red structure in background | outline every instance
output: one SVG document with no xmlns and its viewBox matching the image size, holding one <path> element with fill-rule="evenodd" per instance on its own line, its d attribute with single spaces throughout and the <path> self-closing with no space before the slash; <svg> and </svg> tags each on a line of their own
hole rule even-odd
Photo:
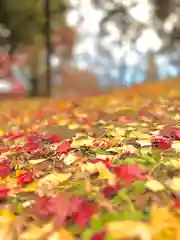
<svg viewBox="0 0 180 240">
<path fill-rule="evenodd" d="M 16 57 L 12 56 L 12 57 L 5 53 L 1 53 L 3 54 L 0 54 L 0 96 L 1 98 L 6 97 L 23 97 L 27 95 L 26 90 L 19 80 L 15 78 L 15 77 L 12 70 L 12 65 L 15 64 L 22 64 L 21 59 L 18 57 Z"/>
</svg>

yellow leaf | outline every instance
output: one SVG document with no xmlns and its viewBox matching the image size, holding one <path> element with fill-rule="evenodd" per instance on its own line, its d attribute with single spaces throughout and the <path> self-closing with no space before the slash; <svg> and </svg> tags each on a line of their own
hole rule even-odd
<svg viewBox="0 0 180 240">
<path fill-rule="evenodd" d="M 1 223 L 4 222 L 2 223 L 8 222 L 14 219 L 15 219 L 15 217 L 10 211 L 6 209 L 2 209 L 1 211 L 0 209 L 0 221 Z"/>
<path fill-rule="evenodd" d="M 76 161 L 77 161 L 78 158 L 76 154 L 72 153 L 70 154 L 66 156 L 65 156 L 63 160 L 64 164 L 69 165 L 70 165 Z"/>
<path fill-rule="evenodd" d="M 0 130 L 0 136 L 3 136 L 4 134 L 4 132 L 1 128 Z"/>
<path fill-rule="evenodd" d="M 77 148 L 81 146 L 93 146 L 94 139 L 90 137 L 86 138 L 78 139 L 74 139 L 71 145 L 72 148 Z"/>
<path fill-rule="evenodd" d="M 96 173 L 94 172 L 98 172 L 97 171 L 95 164 L 91 163 L 86 162 L 88 163 L 87 164 L 83 164 L 79 167 L 81 167 L 81 171 L 84 172 L 86 171 L 90 173 L 91 174 Z"/>
<path fill-rule="evenodd" d="M 69 122 L 69 120 L 67 120 L 63 119 L 63 120 L 58 121 L 58 123 L 60 126 L 64 126 L 68 124 Z"/>
<path fill-rule="evenodd" d="M 81 126 L 78 124 L 71 124 L 67 126 L 69 127 L 68 128 L 71 130 L 77 129 Z"/>
<path fill-rule="evenodd" d="M 37 159 L 33 160 L 29 160 L 29 163 L 33 165 L 35 165 L 43 162 L 47 160 L 48 159 Z"/>
<path fill-rule="evenodd" d="M 99 162 L 95 164 L 95 166 L 98 172 L 99 172 L 99 177 L 97 178 L 103 179 L 107 179 L 109 184 L 115 184 L 116 180 L 116 178 L 114 174 L 110 172 L 108 168 L 101 162 Z"/>
<path fill-rule="evenodd" d="M 149 180 L 145 185 L 147 186 L 145 187 L 153 191 L 154 192 L 163 191 L 165 188 L 161 183 L 156 180 Z"/>
<path fill-rule="evenodd" d="M 24 240 L 35 240 L 39 239 L 44 235 L 50 232 L 50 230 L 51 232 L 53 227 L 52 223 L 47 223 L 49 224 L 45 224 L 41 229 L 39 226 L 33 225 L 29 225 L 28 229 L 23 233 L 21 234 L 21 238 L 19 239 Z M 56 239 L 53 240 L 60 240 L 56 238 Z"/>
<path fill-rule="evenodd" d="M 180 178 L 179 177 L 175 177 L 171 180 L 168 180 L 167 183 L 170 188 L 175 191 L 178 192 L 180 191 Z"/>
<path fill-rule="evenodd" d="M 103 127 L 106 129 L 114 129 L 114 125 L 108 125 Z"/>
<path fill-rule="evenodd" d="M 178 227 L 177 226 L 175 227 L 170 227 L 172 226 L 164 228 L 159 232 L 157 233 L 153 236 L 153 240 L 179 240 L 180 238 L 180 232 Z"/>
<path fill-rule="evenodd" d="M 16 170 L 16 177 L 17 177 L 24 173 L 24 170 Z"/>
<path fill-rule="evenodd" d="M 145 146 L 150 146 L 151 144 L 151 143 L 150 139 L 141 139 L 143 140 L 139 139 L 141 140 L 137 140 L 137 144 L 138 142 L 142 147 Z"/>
<path fill-rule="evenodd" d="M 60 240 L 61 238 L 60 233 L 59 232 L 55 232 L 47 239 L 50 240 Z"/>
<path fill-rule="evenodd" d="M 174 141 L 172 145 L 172 148 L 175 149 L 176 152 L 180 152 L 180 141 Z"/>
<path fill-rule="evenodd" d="M 150 224 L 151 230 L 153 236 L 153 240 L 179 240 L 180 238 L 180 227 L 179 229 L 180 223 L 180 218 L 176 215 L 169 211 L 168 207 L 161 207 L 161 208 L 154 205 L 151 209 L 151 220 Z"/>
<path fill-rule="evenodd" d="M 53 173 L 51 174 L 50 174 L 44 177 L 38 181 L 38 186 L 36 190 L 38 193 L 43 195 L 46 194 L 51 193 L 48 191 L 50 191 L 55 188 L 60 184 L 68 180 L 72 175 L 71 173 Z"/>
<path fill-rule="evenodd" d="M 4 222 L 0 224 L 0 239 L 4 240 L 4 239 L 8 240 L 12 240 L 16 239 L 16 235 L 17 236 L 15 231 L 14 230 L 13 228 L 12 230 L 11 223 L 13 222 L 6 223 L 8 222 L 4 223 Z"/>
<path fill-rule="evenodd" d="M 68 231 L 64 228 L 61 228 L 60 231 L 60 238 L 59 240 L 61 240 L 61 239 L 64 240 L 76 240 L 76 238 Z"/>
<path fill-rule="evenodd" d="M 112 238 L 116 239 L 131 238 L 139 237 L 142 240 L 152 240 L 151 236 L 151 232 L 150 229 L 147 224 L 133 221 L 129 221 L 128 220 L 124 221 L 113 221 L 107 224 L 107 228 L 108 236 L 109 234 Z"/>
<path fill-rule="evenodd" d="M 166 166 L 170 166 L 176 168 L 176 169 L 180 169 L 180 161 L 178 160 L 173 159 L 171 160 L 170 160 L 164 163 Z"/>
<path fill-rule="evenodd" d="M 34 192 L 36 189 L 38 185 L 36 181 L 33 182 L 29 184 L 24 188 L 21 189 L 22 192 Z"/>
</svg>

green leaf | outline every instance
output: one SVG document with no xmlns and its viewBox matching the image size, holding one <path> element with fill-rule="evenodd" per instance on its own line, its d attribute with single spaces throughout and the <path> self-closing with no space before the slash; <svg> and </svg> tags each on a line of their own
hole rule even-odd
<svg viewBox="0 0 180 240">
<path fill-rule="evenodd" d="M 116 196 L 111 200 L 112 204 L 114 204 L 118 205 L 122 203 L 122 198 L 121 200 L 120 196 L 116 195 L 118 196 Z"/>
<path fill-rule="evenodd" d="M 127 210 L 122 212 L 116 213 L 105 213 L 105 214 L 101 216 L 101 218 L 104 224 L 105 224 L 111 221 L 122 220 L 144 220 L 145 218 L 145 214 L 143 212 L 139 211 L 131 212 L 133 211 Z"/>
<path fill-rule="evenodd" d="M 69 226 L 68 229 L 68 230 L 74 234 L 74 235 L 79 233 L 79 227 L 75 224 L 73 224 Z"/>
<path fill-rule="evenodd" d="M 129 201 L 128 191 L 125 189 L 120 189 L 122 190 L 118 191 L 118 195 L 120 199 L 127 202 L 128 201 Z"/>
<path fill-rule="evenodd" d="M 161 158 L 161 151 L 159 150 L 153 149 L 152 152 L 152 158 L 157 162 L 159 162 Z"/>
<path fill-rule="evenodd" d="M 24 209 L 22 202 L 18 202 L 17 206 L 16 207 L 16 212 L 18 213 L 22 213 Z"/>
<path fill-rule="evenodd" d="M 136 192 L 137 193 L 141 194 L 145 192 L 146 188 L 145 185 L 145 181 L 139 180 L 137 180 L 137 181 L 132 184 L 132 185 Z"/>
<path fill-rule="evenodd" d="M 95 215 L 96 216 L 92 216 L 91 220 L 90 225 L 93 230 L 98 232 L 102 227 L 103 223 L 99 216 Z"/>
<path fill-rule="evenodd" d="M 112 153 L 102 149 L 93 149 L 93 150 L 96 154 L 103 155 L 112 155 Z"/>
<path fill-rule="evenodd" d="M 90 240 L 92 236 L 94 233 L 94 231 L 92 229 L 88 228 L 83 232 L 82 236 L 82 240 Z"/>
<path fill-rule="evenodd" d="M 142 148 L 138 150 L 139 156 L 144 157 L 146 157 L 148 153 L 151 153 L 151 147 L 147 146 L 149 147 L 142 147 Z"/>
</svg>

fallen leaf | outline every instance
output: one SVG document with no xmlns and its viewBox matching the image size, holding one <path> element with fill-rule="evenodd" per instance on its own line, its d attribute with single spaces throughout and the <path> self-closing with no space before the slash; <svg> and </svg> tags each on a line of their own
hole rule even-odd
<svg viewBox="0 0 180 240">
<path fill-rule="evenodd" d="M 108 235 L 109 235 L 114 239 L 133 238 L 138 237 L 142 240 L 152 240 L 151 230 L 147 224 L 135 221 L 131 221 L 125 220 L 127 221 L 113 221 L 107 224 L 107 229 Z"/>
<path fill-rule="evenodd" d="M 93 138 L 89 137 L 88 138 L 74 139 L 72 143 L 71 144 L 72 149 L 73 148 L 77 148 L 81 146 L 93 146 L 94 140 Z"/>
<path fill-rule="evenodd" d="M 72 153 L 64 157 L 63 161 L 65 165 L 69 166 L 70 165 L 76 161 L 78 160 L 78 158 L 76 154 L 74 153 Z"/>
<path fill-rule="evenodd" d="M 178 192 L 180 191 L 180 178 L 178 177 L 174 177 L 173 179 L 169 180 L 166 181 L 166 183 L 173 191 Z"/>
<path fill-rule="evenodd" d="M 37 192 L 42 194 L 46 194 L 51 190 L 58 186 L 60 184 L 68 180 L 72 175 L 71 173 L 51 173 L 53 174 L 49 174 L 38 181 L 37 186 L 37 190 L 36 190 Z"/>
<path fill-rule="evenodd" d="M 45 224 L 42 228 L 38 226 L 31 224 L 25 232 L 21 234 L 21 240 L 35 240 L 39 239 L 51 231 L 52 231 L 53 226 L 52 223 L 49 223 Z"/>
<path fill-rule="evenodd" d="M 159 181 L 155 180 L 150 180 L 148 181 L 147 181 L 145 185 L 146 187 L 147 188 L 153 191 L 154 192 L 163 191 L 165 189 L 164 185 L 162 185 Z"/>
<path fill-rule="evenodd" d="M 180 223 L 180 218 L 172 212 L 171 213 L 168 207 L 159 207 L 155 205 L 153 205 L 151 209 L 151 221 L 149 226 L 150 226 L 153 238 L 153 240 L 168 240 L 172 239 L 175 240 L 179 240 L 180 238 L 180 231 L 179 227 Z"/>
<path fill-rule="evenodd" d="M 48 159 L 36 159 L 32 160 L 33 159 L 29 160 L 29 163 L 33 165 L 35 165 L 43 162 L 47 160 Z"/>
<path fill-rule="evenodd" d="M 96 164 L 95 162 L 95 166 L 98 172 L 99 172 L 99 176 L 97 177 L 100 179 L 106 179 L 108 180 L 108 184 L 115 184 L 116 182 L 116 178 L 115 174 L 111 173 L 109 169 L 107 168 L 105 164 L 101 162 L 97 162 Z"/>
<path fill-rule="evenodd" d="M 76 239 L 69 231 L 64 228 L 61 227 L 60 230 L 60 236 L 59 240 L 76 240 Z"/>
</svg>

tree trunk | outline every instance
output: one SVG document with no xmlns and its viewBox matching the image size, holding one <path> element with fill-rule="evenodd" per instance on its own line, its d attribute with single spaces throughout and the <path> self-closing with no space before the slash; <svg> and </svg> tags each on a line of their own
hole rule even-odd
<svg viewBox="0 0 180 240">
<path fill-rule="evenodd" d="M 157 69 L 155 61 L 155 57 L 153 53 L 151 52 L 149 52 L 147 58 L 148 65 L 147 70 L 147 77 L 146 82 L 153 82 L 158 80 L 157 77 L 158 77 L 157 74 Z"/>
</svg>

